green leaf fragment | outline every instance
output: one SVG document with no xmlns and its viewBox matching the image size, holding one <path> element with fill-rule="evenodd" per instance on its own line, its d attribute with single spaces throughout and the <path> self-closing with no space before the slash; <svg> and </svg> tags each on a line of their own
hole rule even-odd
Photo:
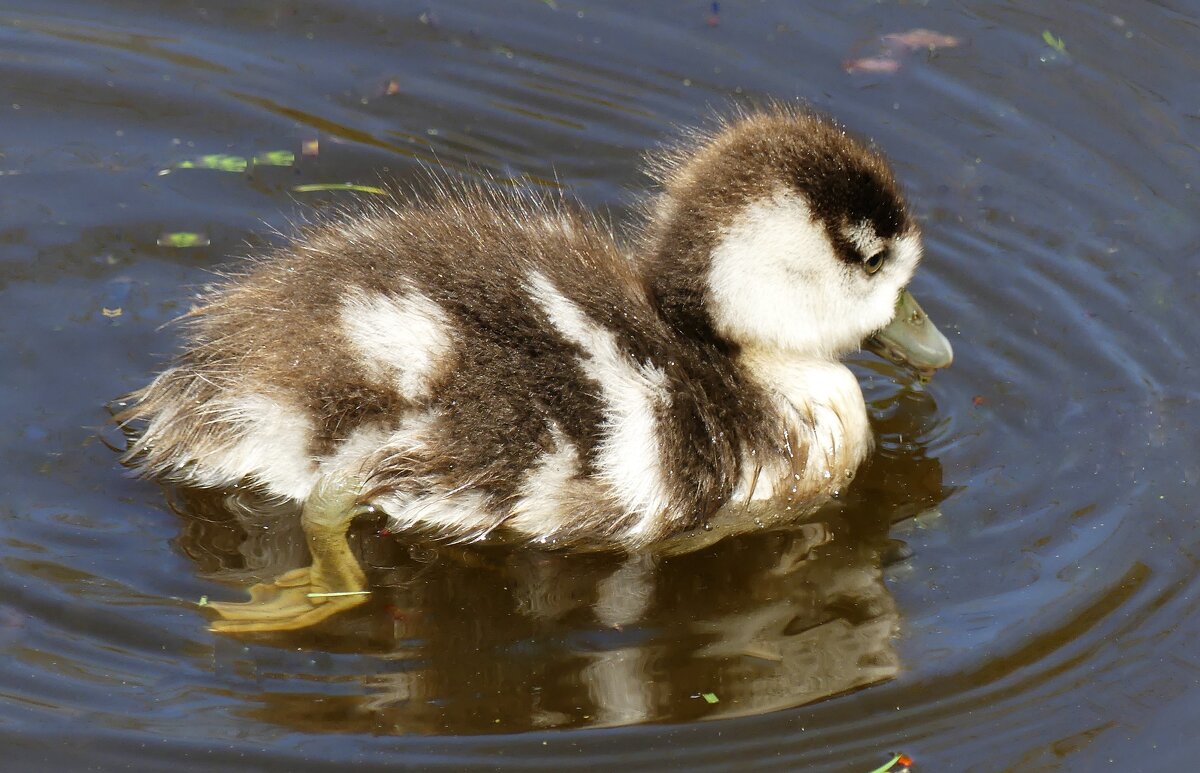
<svg viewBox="0 0 1200 773">
<path fill-rule="evenodd" d="M 157 243 L 160 246 L 165 246 L 181 248 L 204 246 L 208 245 L 210 242 L 209 238 L 203 234 L 190 232 L 175 232 L 164 234 L 158 238 Z"/>
<path fill-rule="evenodd" d="M 277 150 L 260 153 L 253 157 L 253 163 L 257 165 L 272 166 L 290 166 L 294 164 L 295 160 L 295 153 L 285 150 Z"/>
<path fill-rule="evenodd" d="M 245 157 L 222 154 L 208 154 L 189 160 L 182 161 L 175 165 L 177 169 L 206 169 L 227 172 L 244 172 L 249 165 Z"/>
<path fill-rule="evenodd" d="M 715 693 L 709 692 L 705 692 L 700 696 L 709 704 L 715 704 L 719 702 L 719 699 Z"/>
<path fill-rule="evenodd" d="M 1066 47 L 1064 41 L 1060 38 L 1055 36 L 1048 30 L 1044 30 L 1042 34 L 1042 39 L 1046 44 L 1060 53 L 1066 53 Z"/>
<path fill-rule="evenodd" d="M 300 193 L 330 191 L 352 191 L 386 196 L 389 193 L 384 189 L 372 186 L 361 185 L 349 183 L 326 183 L 324 184 L 308 184 L 293 186 L 292 191 Z"/>
<path fill-rule="evenodd" d="M 270 166 L 292 166 L 295 162 L 295 153 L 285 150 L 275 150 L 256 154 L 251 160 L 241 156 L 225 154 L 206 154 L 193 159 L 183 160 L 174 165 L 174 169 L 202 169 L 225 172 L 238 173 L 245 172 L 251 165 Z"/>
</svg>

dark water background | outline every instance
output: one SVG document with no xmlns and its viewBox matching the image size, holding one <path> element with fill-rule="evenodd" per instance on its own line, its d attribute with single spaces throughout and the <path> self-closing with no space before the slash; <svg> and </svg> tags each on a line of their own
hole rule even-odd
<svg viewBox="0 0 1200 773">
<path fill-rule="evenodd" d="M 863 2 L 808 4 L 724 0 L 717 15 L 702 2 L 176 2 L 7 0 L 0 19 L 0 769 L 301 769 L 340 764 L 423 767 L 872 770 L 894 750 L 910 753 L 923 770 L 1186 770 L 1200 752 L 1200 585 L 1195 483 L 1200 475 L 1196 300 L 1200 281 L 1200 10 L 1195 3 Z M 640 561 L 413 546 L 360 527 L 354 542 L 372 566 L 373 602 L 311 632 L 245 642 L 208 633 L 201 596 L 236 599 L 253 579 L 305 561 L 289 519 L 125 478 L 98 436 L 108 399 L 143 384 L 176 346 L 171 320 L 214 267 L 343 194 L 294 194 L 294 184 L 416 179 L 421 162 L 484 169 L 501 178 L 552 184 L 624 220 L 639 185 L 638 154 L 733 100 L 805 98 L 876 141 L 889 153 L 927 229 L 928 258 L 914 289 L 956 346 L 957 363 L 926 386 L 864 355 L 858 363 L 879 437 L 879 450 L 837 508 L 808 525 L 732 539 L 688 555 Z M 923 27 L 958 39 L 958 46 L 896 54 L 897 72 L 848 72 L 846 63 L 896 52 L 883 36 Z M 296 165 L 228 172 L 170 167 L 205 154 L 251 155 L 280 149 L 296 153 Z M 158 246 L 170 232 L 201 233 L 208 246 Z"/>
</svg>

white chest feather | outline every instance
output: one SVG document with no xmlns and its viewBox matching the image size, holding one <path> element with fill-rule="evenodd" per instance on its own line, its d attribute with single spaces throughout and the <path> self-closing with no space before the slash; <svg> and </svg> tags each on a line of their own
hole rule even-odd
<svg viewBox="0 0 1200 773">
<path fill-rule="evenodd" d="M 789 359 L 776 353 L 751 352 L 743 355 L 743 365 L 775 395 L 777 407 L 785 418 L 783 445 L 788 451 L 783 458 L 763 460 L 745 460 L 743 478 L 731 498 L 736 501 L 784 498 L 794 502 L 824 499 L 845 487 L 872 447 L 872 436 L 861 390 L 853 374 L 838 362 Z"/>
</svg>

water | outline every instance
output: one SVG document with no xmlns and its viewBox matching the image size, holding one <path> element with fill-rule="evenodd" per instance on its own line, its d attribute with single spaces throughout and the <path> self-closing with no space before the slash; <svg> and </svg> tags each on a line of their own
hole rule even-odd
<svg viewBox="0 0 1200 773">
<path fill-rule="evenodd" d="M 765 768 L 867 771 L 902 750 L 926 770 L 1159 770 L 1191 764 L 1200 705 L 1200 623 L 1195 481 L 1199 477 L 1196 307 L 1200 278 L 1200 107 L 1195 86 L 1199 8 L 1127 3 L 834 3 L 823 9 L 727 0 L 713 19 L 709 3 L 431 2 L 134 3 L 9 0 L 0 15 L 0 369 L 4 373 L 0 528 L 0 741 L 7 765 L 150 769 L 305 769 L 336 763 L 424 767 L 720 769 L 755 761 Z M 171 320 L 215 267 L 345 193 L 292 193 L 294 184 L 416 179 L 420 163 L 479 169 L 528 184 L 559 185 L 622 222 L 640 185 L 638 154 L 723 105 L 770 98 L 805 98 L 877 141 L 891 157 L 927 230 L 929 256 L 914 289 L 956 347 L 956 365 L 927 385 L 864 355 L 858 363 L 880 444 L 837 506 L 810 524 L 750 535 L 656 562 L 406 545 L 363 523 L 354 541 L 372 568 L 373 602 L 314 631 L 247 642 L 208 634 L 200 597 L 236 598 L 253 579 L 305 560 L 286 515 L 126 479 L 102 441 L 105 401 L 145 382 L 177 344 Z M 233 172 L 172 167 L 210 153 L 245 157 L 285 149 L 298 163 Z M 924 27 L 957 39 L 958 46 L 902 53 L 882 36 Z M 165 234 L 196 233 L 197 247 L 159 246 Z"/>
</svg>

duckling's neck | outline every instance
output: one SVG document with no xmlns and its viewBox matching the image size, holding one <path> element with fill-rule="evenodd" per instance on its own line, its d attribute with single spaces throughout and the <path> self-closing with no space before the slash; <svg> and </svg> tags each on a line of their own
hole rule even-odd
<svg viewBox="0 0 1200 773">
<path fill-rule="evenodd" d="M 861 414 L 865 423 L 866 415 L 864 399 L 858 383 L 852 372 L 842 363 L 772 348 L 743 348 L 737 356 L 737 363 L 745 374 L 762 388 L 778 393 L 798 407 L 820 404 L 835 408 L 840 415 Z"/>
<path fill-rule="evenodd" d="M 725 377 L 708 381 L 716 386 L 735 385 L 742 405 L 752 405 L 759 424 L 753 428 L 737 427 L 750 438 L 742 450 L 758 447 L 759 429 L 786 435 L 768 438 L 770 446 L 806 455 L 800 480 L 793 468 L 775 470 L 776 482 L 756 490 L 766 479 L 739 487 L 741 496 L 761 499 L 785 484 L 781 475 L 805 494 L 816 497 L 842 487 L 872 448 L 872 436 L 861 390 L 852 372 L 834 358 L 837 347 L 814 346 L 811 337 L 770 335 L 782 326 L 773 320 L 757 325 L 764 334 L 732 340 L 727 333 L 748 327 L 720 323 L 714 310 L 720 294 L 714 287 L 714 257 L 732 237 L 701 226 L 692 210 L 669 201 L 660 204 L 659 216 L 647 242 L 646 281 L 659 313 L 670 326 L 697 345 L 703 369 L 720 369 Z M 743 303 L 741 317 L 752 324 L 770 316 L 770 311 L 795 307 L 794 299 L 764 298 L 762 293 L 732 292 Z M 742 264 L 751 263 L 757 243 L 743 240 L 735 251 Z M 753 475 L 761 460 L 742 459 L 742 473 Z M 790 338 L 791 348 L 778 344 L 780 337 Z M 782 325 L 804 326 L 803 318 Z M 734 290 L 746 290 L 734 280 Z M 763 469 L 769 480 L 773 472 Z M 810 346 L 810 351 L 795 346 Z"/>
</svg>

